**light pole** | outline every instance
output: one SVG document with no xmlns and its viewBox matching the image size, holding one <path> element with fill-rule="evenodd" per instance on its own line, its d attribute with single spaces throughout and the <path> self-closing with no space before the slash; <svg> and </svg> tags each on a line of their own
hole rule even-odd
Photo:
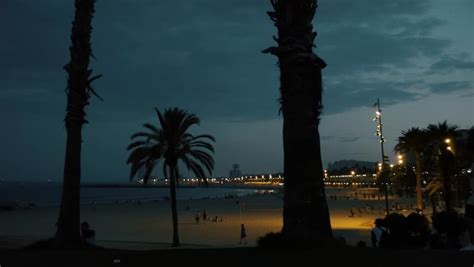
<svg viewBox="0 0 474 267">
<path fill-rule="evenodd" d="M 380 107 L 380 102 L 378 97 L 377 99 L 377 103 L 373 104 L 376 108 L 375 114 L 375 118 L 372 120 L 377 123 L 376 124 L 376 136 L 378 136 L 380 141 L 381 148 L 382 162 L 379 166 L 380 174 L 383 179 L 385 184 L 384 188 L 385 194 L 385 199 L 386 213 L 388 216 L 389 212 L 388 191 L 388 176 L 384 173 L 385 169 L 387 160 L 388 162 L 388 158 L 389 157 L 384 154 L 384 147 L 385 139 L 383 135 L 383 134 L 382 111 Z"/>
</svg>

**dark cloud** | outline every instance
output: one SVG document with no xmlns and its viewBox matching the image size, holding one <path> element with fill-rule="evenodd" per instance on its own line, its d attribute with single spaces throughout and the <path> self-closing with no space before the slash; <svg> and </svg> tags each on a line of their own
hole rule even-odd
<svg viewBox="0 0 474 267">
<path fill-rule="evenodd" d="M 339 143 L 340 142 L 345 142 L 343 143 L 350 142 L 355 142 L 359 140 L 361 138 L 359 137 L 342 137 L 338 138 Z"/>
<path fill-rule="evenodd" d="M 454 71 L 459 70 L 474 70 L 474 61 L 469 59 L 469 55 L 465 54 L 461 55 L 454 56 L 450 55 L 445 55 L 439 60 L 432 64 L 430 68 L 425 74 L 448 74 Z"/>
<path fill-rule="evenodd" d="M 470 90 L 474 90 L 473 82 L 469 81 L 448 81 L 450 82 L 446 82 L 432 83 L 430 86 L 432 92 L 434 93 L 441 94 L 445 94 L 455 92 Z"/>
<path fill-rule="evenodd" d="M 98 1 L 94 20 L 93 47 L 98 61 L 93 63 L 95 71 L 105 76 L 95 84 L 106 101 L 91 109 L 120 116 L 116 119 L 136 119 L 144 113 L 137 105 L 143 107 L 179 105 L 210 119 L 238 120 L 259 120 L 277 117 L 278 108 L 278 69 L 275 65 L 276 58 L 261 54 L 261 50 L 272 44 L 271 36 L 276 30 L 264 12 L 270 9 L 269 1 L 228 1 L 198 0 L 189 2 L 173 1 Z M 315 20 L 315 29 L 320 32 L 317 51 L 330 65 L 324 72 L 327 85 L 345 75 L 345 81 L 329 86 L 325 100 L 326 112 L 331 113 L 346 110 L 338 105 L 356 107 L 364 103 L 351 104 L 351 100 L 367 94 L 366 87 L 357 87 L 360 73 L 386 73 L 395 68 L 408 68 L 418 56 L 431 57 L 441 54 L 450 41 L 429 37 L 432 30 L 443 23 L 439 19 L 422 17 L 429 9 L 430 1 L 379 1 L 376 5 L 371 1 L 320 1 L 320 7 Z M 8 1 L 1 23 L 16 25 L 6 29 L 8 44 L 1 43 L 6 65 L 0 65 L 0 90 L 49 90 L 58 96 L 64 94 L 65 74 L 61 67 L 67 62 L 70 24 L 73 12 L 72 5 L 66 1 L 50 0 L 41 5 L 28 1 Z M 405 92 L 394 93 L 374 88 L 381 97 L 387 92 L 386 99 L 395 95 L 401 100 L 415 99 L 412 94 Z M 349 97 L 333 94 L 342 91 Z M 390 86 L 381 84 L 380 88 Z"/>
<path fill-rule="evenodd" d="M 354 79 L 350 79 L 337 84 L 327 84 L 325 87 L 325 97 L 326 99 L 323 113 L 328 114 L 332 114 L 347 111 L 359 107 L 370 107 L 379 97 L 385 106 L 392 105 L 401 102 L 413 101 L 425 96 L 422 92 L 414 90 L 421 82 L 417 80 L 401 82 L 387 81 L 369 81 L 365 82 Z"/>
<path fill-rule="evenodd" d="M 332 140 L 336 137 L 334 136 L 333 136 L 324 135 L 320 136 L 320 139 L 325 141 L 330 140 Z"/>
</svg>

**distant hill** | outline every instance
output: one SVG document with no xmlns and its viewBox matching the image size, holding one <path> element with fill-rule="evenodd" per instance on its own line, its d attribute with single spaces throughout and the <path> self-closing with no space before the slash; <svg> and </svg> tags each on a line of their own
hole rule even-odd
<svg viewBox="0 0 474 267">
<path fill-rule="evenodd" d="M 339 160 L 332 163 L 328 163 L 328 171 L 331 171 L 345 169 L 349 168 L 350 170 L 351 168 L 358 169 L 375 169 L 377 162 L 362 161 L 354 160 Z"/>
</svg>

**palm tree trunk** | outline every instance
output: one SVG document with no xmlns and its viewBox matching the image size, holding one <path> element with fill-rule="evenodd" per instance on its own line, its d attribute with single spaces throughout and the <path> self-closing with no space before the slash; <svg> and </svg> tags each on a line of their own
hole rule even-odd
<svg viewBox="0 0 474 267">
<path fill-rule="evenodd" d="M 74 124 L 67 127 L 67 138 L 63 186 L 63 190 L 59 216 L 57 223 L 56 241 L 56 245 L 60 247 L 73 246 L 79 244 L 81 239 L 80 226 L 80 187 L 81 165 L 81 125 Z"/>
<path fill-rule="evenodd" d="M 284 175 L 285 179 L 284 190 L 284 204 L 283 215 L 284 223 L 282 232 L 291 239 L 304 240 L 309 239 L 312 241 L 320 242 L 332 238 L 332 233 L 324 188 L 322 162 L 321 163 L 319 134 L 316 125 L 312 124 L 311 126 L 302 122 L 292 120 L 284 119 Z"/>
<path fill-rule="evenodd" d="M 67 100 L 67 111 L 65 121 L 67 134 L 66 151 L 63 181 L 63 190 L 55 240 L 56 245 L 61 247 L 70 246 L 76 246 L 80 243 L 81 239 L 79 223 L 80 223 L 80 191 L 81 169 L 81 156 L 82 126 L 86 122 L 84 109 L 88 102 L 89 95 L 87 91 L 89 72 L 88 73 L 89 58 L 91 54 L 90 41 L 92 16 L 94 12 L 94 8 L 95 0 L 75 0 L 75 16 L 72 28 L 71 38 L 72 44 L 70 48 L 71 61 L 64 67 L 68 75 Z"/>
<path fill-rule="evenodd" d="M 171 207 L 172 214 L 173 232 L 173 246 L 176 247 L 180 245 L 178 230 L 178 218 L 177 209 L 176 188 L 176 184 L 177 174 L 176 176 L 177 171 L 176 170 L 177 166 L 175 164 L 174 166 L 170 166 L 170 185 Z"/>
<path fill-rule="evenodd" d="M 442 151 L 440 157 L 440 167 L 441 175 L 443 179 L 443 196 L 445 203 L 446 207 L 446 211 L 451 212 L 452 210 L 452 193 L 451 188 L 450 165 L 452 162 L 450 161 L 450 157 L 446 151 Z"/>
<path fill-rule="evenodd" d="M 416 153 L 416 204 L 418 209 L 422 210 L 424 207 L 423 202 L 422 187 L 421 176 L 422 172 L 421 165 L 421 155 L 420 153 Z"/>
<path fill-rule="evenodd" d="M 278 29 L 278 47 L 274 47 L 264 50 L 264 53 L 270 53 L 278 56 L 280 68 L 281 99 L 283 119 L 284 169 L 285 184 L 284 190 L 283 225 L 282 233 L 289 239 L 303 241 L 309 241 L 320 244 L 327 240 L 332 238 L 332 233 L 324 188 L 324 177 L 320 150 L 319 123 L 319 117 L 322 107 L 321 100 L 322 92 L 321 69 L 326 66 L 325 62 L 312 52 L 313 42 L 316 35 L 312 30 L 312 22 L 317 5 L 315 0 L 303 0 L 299 1 L 285 0 L 271 0 L 275 12 L 268 12 Z"/>
</svg>

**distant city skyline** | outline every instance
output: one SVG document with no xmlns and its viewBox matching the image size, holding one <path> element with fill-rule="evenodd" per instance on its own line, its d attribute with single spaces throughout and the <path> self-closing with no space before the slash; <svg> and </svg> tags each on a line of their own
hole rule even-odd
<svg viewBox="0 0 474 267">
<path fill-rule="evenodd" d="M 268 0 L 189 1 L 177 0 L 143 1 L 122 0 L 117 1 L 103 0 L 97 2 L 93 24 L 92 45 L 96 61 L 92 60 L 93 73 L 105 75 L 95 82 L 95 88 L 106 101 L 92 100 L 86 111 L 89 123 L 83 130 L 82 181 L 122 182 L 128 180 L 129 168 L 126 164 L 128 138 L 146 122 L 157 123 L 153 107 L 163 108 L 177 106 L 201 117 L 201 125 L 191 130 L 196 133 L 210 133 L 216 138 L 215 169 L 213 176 L 226 176 L 233 163 L 238 163 L 245 173 L 283 172 L 282 119 L 279 115 L 279 71 L 274 57 L 262 54 L 262 50 L 273 45 L 272 35 L 276 35 L 276 29 L 265 12 L 272 9 Z M 323 71 L 324 89 L 323 103 L 324 107 L 320 128 L 324 166 L 333 161 L 346 159 L 380 161 L 380 150 L 372 118 L 374 114 L 372 105 L 379 97 L 382 107 L 387 154 L 393 162 L 393 148 L 400 132 L 414 126 L 422 127 L 445 120 L 462 128 L 473 127 L 474 101 L 474 37 L 472 33 L 474 1 L 468 0 L 413 0 L 381 1 L 320 0 L 313 27 L 318 33 L 315 52 L 329 64 Z M 72 1 L 46 0 L 42 1 L 1 1 L 0 6 L 0 24 L 5 25 L 0 43 L 0 118 L 3 126 L 0 132 L 0 178 L 31 180 L 62 179 L 65 149 L 65 130 L 64 126 L 66 74 L 62 68 L 68 60 L 69 37 L 73 13 Z M 162 175 L 158 167 L 155 175 Z"/>
</svg>

